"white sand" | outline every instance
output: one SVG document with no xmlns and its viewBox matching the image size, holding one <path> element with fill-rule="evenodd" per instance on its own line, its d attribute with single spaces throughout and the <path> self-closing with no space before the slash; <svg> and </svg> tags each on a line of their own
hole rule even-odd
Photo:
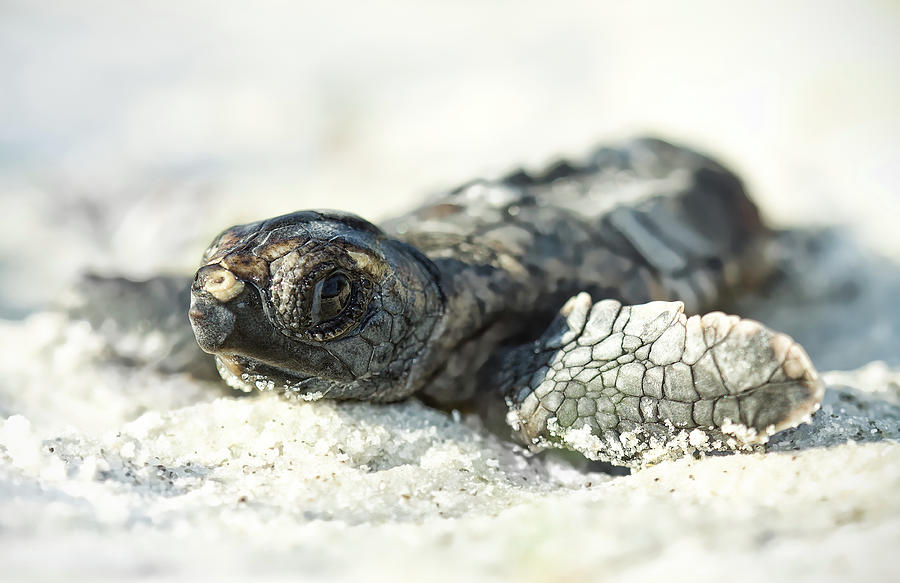
<svg viewBox="0 0 900 583">
<path fill-rule="evenodd" d="M 900 576 L 895 553 L 900 543 L 900 215 L 900 39 L 900 14 L 892 3 L 759 2 L 745 8 L 711 2 L 654 4 L 645 10 L 588 3 L 568 5 L 403 3 L 305 8 L 276 3 L 244 9 L 206 2 L 121 5 L 90 0 L 47 13 L 21 1 L 0 6 L 0 62 L 8 91 L 0 92 L 0 246 L 0 371 L 0 580 L 370 580 L 625 581 L 726 579 L 732 581 L 894 580 Z M 798 337 L 824 372 L 830 393 L 813 424 L 774 438 L 770 453 L 682 459 L 622 477 L 592 472 L 561 456 L 531 457 L 482 431 L 477 418 L 455 419 L 412 401 L 392 406 L 287 402 L 271 395 L 235 396 L 227 387 L 107 362 L 100 334 L 45 309 L 79 270 L 89 268 L 140 275 L 164 269 L 189 270 L 213 232 L 227 224 L 305 207 L 343 207 L 376 219 L 401 209 L 419 194 L 523 161 L 537 165 L 558 152 L 579 154 L 597 138 L 653 129 L 721 153 L 745 175 L 765 213 L 778 225 L 847 225 L 823 259 L 797 265 L 806 283 L 744 301 L 742 309 Z M 154 350 L 152 337 L 133 350 Z"/>
<path fill-rule="evenodd" d="M 900 435 L 900 371 L 874 366 L 853 375 L 828 374 L 833 388 L 852 379 L 859 390 L 832 389 L 813 425 L 775 437 L 770 454 L 721 456 L 667 462 L 624 478 L 578 471 L 558 460 L 530 458 L 482 432 L 475 419 L 456 420 L 413 401 L 393 406 L 289 402 L 267 393 L 238 399 L 213 385 L 91 363 L 90 342 L 60 319 L 45 314 L 3 327 L 2 354 L 19 357 L 2 363 L 13 383 L 3 386 L 0 402 L 12 414 L 0 425 L 0 514 L 4 535 L 3 556 L 7 572 L 28 579 L 167 577 L 239 579 L 259 574 L 277 579 L 297 572 L 328 580 L 406 577 L 543 580 L 694 579 L 729 572 L 734 580 L 819 580 L 853 575 L 883 578 L 897 569 L 889 558 L 900 537 L 900 448 L 895 441 Z"/>
</svg>

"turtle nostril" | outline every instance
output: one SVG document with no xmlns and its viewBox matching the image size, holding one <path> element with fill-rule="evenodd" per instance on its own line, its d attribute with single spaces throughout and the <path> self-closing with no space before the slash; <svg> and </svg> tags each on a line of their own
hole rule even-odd
<svg viewBox="0 0 900 583">
<path fill-rule="evenodd" d="M 230 271 L 219 265 L 211 265 L 205 267 L 198 273 L 200 286 L 205 291 L 221 302 L 225 302 L 229 301 L 240 294 L 244 288 L 244 282 L 240 280 Z"/>
</svg>

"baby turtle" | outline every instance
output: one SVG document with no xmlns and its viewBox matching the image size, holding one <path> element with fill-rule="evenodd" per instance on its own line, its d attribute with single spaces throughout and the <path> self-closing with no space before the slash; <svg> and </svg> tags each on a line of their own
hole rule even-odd
<svg viewBox="0 0 900 583">
<path fill-rule="evenodd" d="M 729 294 L 756 286 L 772 272 L 772 237 L 736 176 L 705 155 L 658 140 L 641 138 L 615 147 L 600 147 L 581 164 L 561 162 L 536 175 L 518 171 L 496 181 L 472 181 L 379 228 L 355 215 L 331 211 L 303 211 L 226 229 L 207 249 L 192 284 L 190 318 L 199 347 L 215 356 L 219 372 L 230 386 L 244 390 L 275 390 L 306 399 L 330 398 L 391 402 L 416 394 L 445 407 L 492 399 L 504 403 L 506 421 L 528 446 L 572 448 L 588 457 L 623 465 L 639 466 L 685 444 L 700 450 L 739 448 L 766 441 L 771 434 L 804 422 L 819 406 L 825 390 L 803 349 L 788 337 L 753 321 L 712 310 Z"/>
</svg>

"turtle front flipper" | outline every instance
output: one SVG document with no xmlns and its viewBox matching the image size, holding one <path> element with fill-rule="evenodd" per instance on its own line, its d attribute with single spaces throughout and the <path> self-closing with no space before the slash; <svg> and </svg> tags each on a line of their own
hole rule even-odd
<svg viewBox="0 0 900 583">
<path fill-rule="evenodd" d="M 548 331 L 534 343 L 509 350 L 498 361 L 495 371 L 504 390 L 509 411 L 506 419 L 521 438 L 534 447 L 558 447 L 575 450 L 590 458 L 635 467 L 694 451 L 744 449 L 767 441 L 770 435 L 808 420 L 819 407 L 825 389 L 804 350 L 788 336 L 770 330 L 758 322 L 716 312 L 687 318 L 681 302 L 653 302 L 630 306 L 611 299 L 592 304 L 590 296 L 584 292 L 568 301 Z"/>
<path fill-rule="evenodd" d="M 85 274 L 62 299 L 60 306 L 70 319 L 87 321 L 103 341 L 105 348 L 103 352 L 107 357 L 130 366 L 151 368 L 167 373 L 186 373 L 198 378 L 211 380 L 218 377 L 213 360 L 199 348 L 194 338 L 187 315 L 190 304 L 191 278 L 178 276 L 158 276 L 143 280 Z"/>
</svg>

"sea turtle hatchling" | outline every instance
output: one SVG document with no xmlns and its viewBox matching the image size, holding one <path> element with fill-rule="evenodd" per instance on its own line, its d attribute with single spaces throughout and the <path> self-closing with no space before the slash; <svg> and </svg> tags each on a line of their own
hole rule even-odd
<svg viewBox="0 0 900 583">
<path fill-rule="evenodd" d="M 447 406 L 492 398 L 505 404 L 507 421 L 520 439 L 534 448 L 564 447 L 613 464 L 639 466 L 687 444 L 700 450 L 735 449 L 766 441 L 771 434 L 804 422 L 819 406 L 825 389 L 803 349 L 786 335 L 774 332 L 757 322 L 718 312 L 697 315 L 720 304 L 726 295 L 758 284 L 771 272 L 773 232 L 765 227 L 737 177 L 719 164 L 695 152 L 654 139 L 641 139 L 595 150 L 582 164 L 560 163 L 537 175 L 519 171 L 495 181 L 475 180 L 379 227 L 351 214 L 331 211 L 302 211 L 224 230 L 205 252 L 191 288 L 190 320 L 199 347 L 214 355 L 220 375 L 234 388 L 272 390 L 307 399 L 328 398 L 391 402 L 419 393 L 431 402 Z"/>
</svg>

